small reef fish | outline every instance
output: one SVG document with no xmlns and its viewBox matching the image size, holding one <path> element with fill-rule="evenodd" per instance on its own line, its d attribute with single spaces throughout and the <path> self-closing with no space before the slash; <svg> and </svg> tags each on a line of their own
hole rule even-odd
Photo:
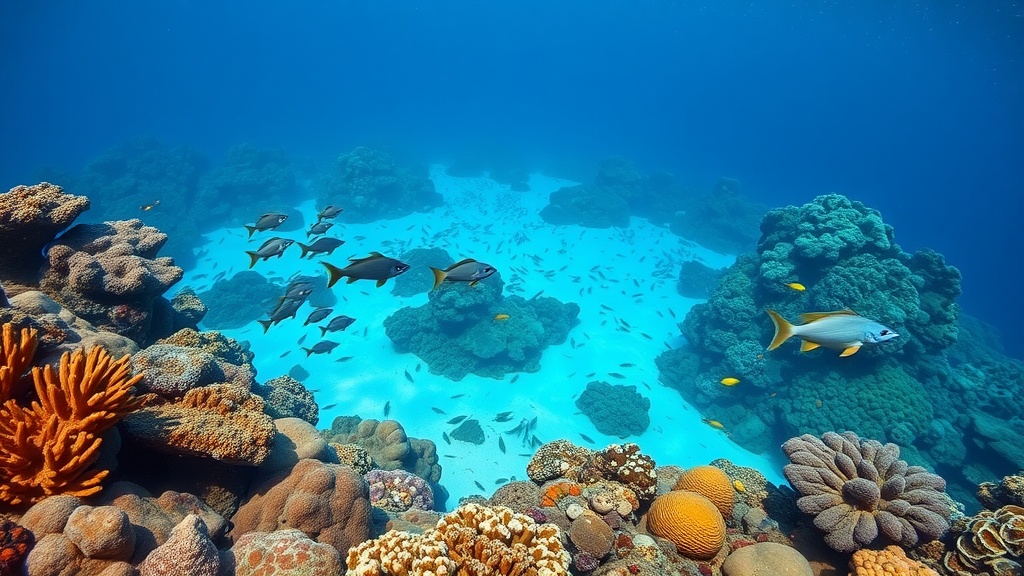
<svg viewBox="0 0 1024 576">
<path fill-rule="evenodd" d="M 322 332 L 322 336 L 325 336 L 327 332 L 344 331 L 349 326 L 357 320 L 345 315 L 335 316 L 327 325 L 319 327 Z"/>
<path fill-rule="evenodd" d="M 386 401 L 383 408 L 383 414 L 386 419 L 390 415 L 391 405 L 390 401 Z"/>
<path fill-rule="evenodd" d="M 622 374 L 617 372 L 609 372 L 608 375 L 618 379 L 623 379 L 626 377 Z"/>
<path fill-rule="evenodd" d="M 595 442 L 592 438 L 585 434 L 581 433 L 579 433 L 580 437 L 585 441 L 591 444 L 595 444 Z"/>
<path fill-rule="evenodd" d="M 430 267 L 434 276 L 434 282 L 433 289 L 439 287 L 444 281 L 461 282 L 468 282 L 470 286 L 474 286 L 479 282 L 495 273 L 496 269 L 488 264 L 477 261 L 471 258 L 467 258 L 456 263 L 443 270 L 438 268 Z"/>
<path fill-rule="evenodd" d="M 860 316 L 851 310 L 844 310 L 828 312 L 805 313 L 800 316 L 802 325 L 793 325 L 772 309 L 766 309 L 775 326 L 775 335 L 767 350 L 774 350 L 792 336 L 802 339 L 801 352 L 806 352 L 822 346 L 841 351 L 840 357 L 852 356 L 865 344 L 877 344 L 899 337 L 895 331 L 873 320 Z"/>
<path fill-rule="evenodd" d="M 729 387 L 734 386 L 740 383 L 740 380 L 734 377 L 726 377 L 719 380 L 721 385 Z"/>
<path fill-rule="evenodd" d="M 443 415 L 447 414 L 445 411 L 437 407 L 433 407 L 431 408 L 435 413 Z"/>
<path fill-rule="evenodd" d="M 153 202 L 153 203 L 140 206 L 140 211 L 150 211 L 160 204 L 160 200 L 157 200 Z"/>
<path fill-rule="evenodd" d="M 270 212 L 260 216 L 260 217 L 253 226 L 244 226 L 248 231 L 248 237 L 251 238 L 254 233 L 258 231 L 262 231 L 271 230 L 281 225 L 288 217 L 286 214 L 274 212 Z"/>
<path fill-rule="evenodd" d="M 499 448 L 502 453 L 506 453 L 506 447 L 502 437 L 500 436 L 499 435 L 498 444 Z"/>
<path fill-rule="evenodd" d="M 260 248 L 255 251 L 248 251 L 244 252 L 252 259 L 249 266 L 251 270 L 259 259 L 267 260 L 272 257 L 276 256 L 280 258 L 284 252 L 293 242 L 293 240 L 275 237 L 266 241 Z"/>
<path fill-rule="evenodd" d="M 335 360 L 335 362 L 346 362 L 354 358 L 354 356 L 344 356 Z"/>
<path fill-rule="evenodd" d="M 464 415 L 460 415 L 447 421 L 447 424 L 452 425 L 458 424 L 467 418 L 468 416 Z"/>
<path fill-rule="evenodd" d="M 318 219 L 318 222 L 322 220 L 334 218 L 342 212 L 343 208 L 332 205 L 328 205 L 323 209 L 319 211 L 317 215 Z"/>
<path fill-rule="evenodd" d="M 401 274 L 409 269 L 409 265 L 396 259 L 387 257 L 377 252 L 371 252 L 370 256 L 358 259 L 350 259 L 350 264 L 343 268 L 339 268 L 326 262 L 321 262 L 328 271 L 329 277 L 327 287 L 331 287 L 344 276 L 349 284 L 361 279 L 375 280 L 378 288 L 384 285 L 387 279 L 392 278 Z"/>
<path fill-rule="evenodd" d="M 795 291 L 801 292 L 806 290 L 806 288 L 803 284 L 796 282 L 791 282 L 784 285 Z"/>
<path fill-rule="evenodd" d="M 494 420 L 496 422 L 507 422 L 513 418 L 513 413 L 510 411 L 504 412 L 497 414 Z"/>
<path fill-rule="evenodd" d="M 311 282 L 301 280 L 290 283 L 287 287 L 285 293 L 279 300 L 291 299 L 298 300 L 303 300 L 313 293 L 315 286 L 312 282 Z"/>
<path fill-rule="evenodd" d="M 344 244 L 344 240 L 328 237 L 323 237 L 318 239 L 309 245 L 299 242 L 298 245 L 302 250 L 300 258 L 305 258 L 308 253 L 311 257 L 318 254 L 332 254 L 334 250 Z"/>
<path fill-rule="evenodd" d="M 442 436 L 445 442 L 450 445 L 451 444 L 451 440 L 447 433 L 446 432 L 442 432 Z"/>
<path fill-rule="evenodd" d="M 317 223 L 313 224 L 307 232 L 307 237 L 325 234 L 334 224 L 330 222 L 326 222 L 318 221 Z"/>
<path fill-rule="evenodd" d="M 498 321 L 502 321 L 507 320 L 511 317 L 507 314 L 503 313 L 499 313 L 494 316 L 494 320 Z"/>
<path fill-rule="evenodd" d="M 736 491 L 742 494 L 746 492 L 745 487 L 741 480 L 737 479 L 733 480 L 732 484 Z"/>
<path fill-rule="evenodd" d="M 405 370 L 404 373 L 405 378 L 411 383 L 414 383 L 414 379 L 412 375 L 407 371 L 409 370 Z"/>
<path fill-rule="evenodd" d="M 479 489 L 483 491 L 486 491 L 486 488 L 478 481 L 474 481 L 474 483 L 477 487 Z"/>
<path fill-rule="evenodd" d="M 457 399 L 462 397 L 466 395 L 463 393 L 459 393 L 461 394 L 457 394 L 450 397 L 450 399 Z"/>
<path fill-rule="evenodd" d="M 716 420 L 708 419 L 704 418 L 706 419 L 702 419 L 702 422 L 712 427 L 719 430 L 724 430 L 725 426 L 720 422 Z"/>
<path fill-rule="evenodd" d="M 509 479 L 507 478 L 497 478 L 495 482 L 496 485 L 500 485 L 505 483 L 509 481 Z"/>
<path fill-rule="evenodd" d="M 321 410 L 328 410 L 333 408 L 337 406 L 337 403 L 333 403 L 322 407 Z"/>
<path fill-rule="evenodd" d="M 339 345 L 337 342 L 322 340 L 316 344 L 311 348 L 302 348 L 307 354 L 307 358 L 313 354 L 329 354 L 333 349 Z"/>
<path fill-rule="evenodd" d="M 318 308 L 309 314 L 309 315 L 303 325 L 305 326 L 311 323 L 315 323 L 321 321 L 333 312 L 333 308 Z"/>
</svg>

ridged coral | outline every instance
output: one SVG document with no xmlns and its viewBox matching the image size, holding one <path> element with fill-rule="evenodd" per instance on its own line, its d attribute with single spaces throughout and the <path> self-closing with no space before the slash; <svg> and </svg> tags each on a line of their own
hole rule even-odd
<svg viewBox="0 0 1024 576">
<path fill-rule="evenodd" d="M 41 255 L 43 248 L 90 206 L 88 198 L 64 193 L 61 187 L 45 182 L 32 186 L 17 186 L 4 193 L 0 193 L 0 237 L 11 240 L 0 243 L 0 275 L 3 279 L 31 283 L 36 278 L 43 259 Z"/>
<path fill-rule="evenodd" d="M 947 554 L 943 563 L 952 571 L 968 570 L 972 573 L 991 570 L 998 564 L 1006 565 L 1008 563 L 1017 564 L 1016 569 L 1021 570 L 1019 562 L 1024 560 L 1024 508 L 1014 505 L 1007 505 L 995 511 L 982 511 L 968 522 L 965 530 L 957 539 L 954 551 Z"/>
<path fill-rule="evenodd" d="M 434 529 L 420 535 L 391 531 L 379 538 L 361 544 L 348 551 L 346 576 L 425 576 L 437 574 L 457 574 L 465 576 L 564 576 L 568 574 L 569 554 L 562 548 L 559 529 L 551 524 L 537 524 L 530 518 L 503 507 L 488 507 L 470 502 L 441 518 Z"/>
<path fill-rule="evenodd" d="M 790 461 L 784 468 L 785 477 L 802 496 L 796 502 L 801 511 L 814 516 L 814 525 L 825 533 L 825 542 L 837 552 L 850 552 L 871 545 L 895 543 L 908 548 L 940 537 L 949 527 L 949 510 L 944 492 L 945 482 L 941 477 L 899 459 L 899 447 L 894 444 L 883 445 L 876 441 L 862 439 L 852 432 L 841 434 L 829 431 L 820 439 L 809 434 L 788 440 L 782 447 Z"/>
<path fill-rule="evenodd" d="M 849 564 L 851 571 L 851 576 L 887 576 L 891 575 L 910 576 L 939 576 L 936 571 L 915 560 L 908 558 L 902 548 L 894 545 L 890 545 L 881 550 L 871 550 L 865 549 L 859 550 L 853 554 Z"/>
<path fill-rule="evenodd" d="M 672 490 L 685 490 L 695 492 L 708 498 L 718 509 L 725 518 L 731 516 L 735 498 L 735 490 L 730 479 L 722 469 L 710 465 L 697 466 L 684 471 L 675 484 Z"/>
<path fill-rule="evenodd" d="M 648 531 L 673 542 L 680 553 L 692 559 L 705 560 L 713 558 L 721 549 L 725 541 L 726 529 L 724 519 L 715 504 L 701 494 L 688 491 L 671 491 L 656 498 L 652 503 L 646 518 Z"/>
<path fill-rule="evenodd" d="M 572 521 L 568 533 L 569 540 L 581 551 L 588 553 L 599 559 L 605 556 L 610 550 L 614 541 L 614 533 L 611 527 L 598 515 L 590 511 L 586 512 Z"/>
<path fill-rule="evenodd" d="M 103 348 L 95 347 L 87 354 L 81 349 L 62 355 L 57 372 L 50 366 L 32 369 L 36 398 L 27 409 L 12 398 L 0 405 L 0 501 L 16 506 L 33 503 L 53 494 L 91 495 L 101 490 L 100 484 L 109 472 L 94 467 L 102 442 L 101 435 L 139 405 L 139 400 L 133 397 L 132 388 L 141 376 L 129 377 L 128 357 L 114 361 Z"/>
</svg>

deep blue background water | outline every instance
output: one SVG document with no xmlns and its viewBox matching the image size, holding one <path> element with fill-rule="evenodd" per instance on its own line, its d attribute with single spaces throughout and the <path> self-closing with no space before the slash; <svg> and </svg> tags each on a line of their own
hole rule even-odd
<svg viewBox="0 0 1024 576">
<path fill-rule="evenodd" d="M 423 160 L 443 162 L 480 149 L 565 176 L 589 179 L 596 160 L 615 153 L 632 159 L 644 172 L 667 168 L 688 183 L 707 189 L 720 175 L 741 179 L 746 193 L 769 205 L 803 202 L 820 193 L 840 192 L 880 209 L 906 250 L 932 246 L 964 272 L 963 308 L 1015 336 L 1024 319 L 1020 295 L 1023 234 L 1019 225 L 1024 165 L 1024 9 L 1016 2 L 834 2 L 482 1 L 360 2 L 336 0 L 300 2 L 0 2 L 0 187 L 33 182 L 41 164 L 75 170 L 106 149 L 138 134 L 194 146 L 215 158 L 240 141 L 326 158 L 368 142 Z"/>
</svg>

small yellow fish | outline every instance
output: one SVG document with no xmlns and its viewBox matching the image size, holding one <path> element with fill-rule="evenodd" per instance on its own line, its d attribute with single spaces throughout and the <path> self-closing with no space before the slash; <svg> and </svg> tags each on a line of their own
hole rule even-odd
<svg viewBox="0 0 1024 576">
<path fill-rule="evenodd" d="M 494 315 L 494 320 L 501 321 L 507 320 L 511 317 L 507 314 L 501 313 Z"/>
<path fill-rule="evenodd" d="M 737 492 L 742 493 L 740 494 L 745 493 L 745 487 L 742 482 L 738 479 L 736 479 L 732 483 Z"/>
<path fill-rule="evenodd" d="M 702 419 L 702 423 L 703 422 L 713 428 L 720 430 L 724 430 L 725 426 L 720 422 L 716 420 L 706 419 Z"/>
<path fill-rule="evenodd" d="M 791 283 L 784 284 L 791 289 L 797 291 L 801 292 L 806 290 L 806 288 L 803 284 L 796 282 L 791 282 Z"/>
<path fill-rule="evenodd" d="M 151 204 L 144 205 L 140 206 L 140 210 L 143 211 L 149 211 L 156 207 L 156 206 L 160 204 L 160 200 L 157 200 Z"/>
<path fill-rule="evenodd" d="M 730 387 L 740 383 L 740 380 L 734 377 L 727 377 L 720 380 L 720 383 L 725 386 Z"/>
</svg>

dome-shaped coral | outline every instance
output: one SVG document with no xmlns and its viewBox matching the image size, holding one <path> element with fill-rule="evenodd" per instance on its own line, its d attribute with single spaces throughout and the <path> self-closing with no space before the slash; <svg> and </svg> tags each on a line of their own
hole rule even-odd
<svg viewBox="0 0 1024 576">
<path fill-rule="evenodd" d="M 691 468 L 685 471 L 678 479 L 673 490 L 683 490 L 695 492 L 708 498 L 718 509 L 725 518 L 731 516 L 734 500 L 735 490 L 732 483 L 726 473 L 719 468 L 709 465 L 704 465 Z"/>
<path fill-rule="evenodd" d="M 725 524 L 724 519 L 715 504 L 703 495 L 688 491 L 673 491 L 660 496 L 654 500 L 647 515 L 647 527 L 649 532 L 672 541 L 680 553 L 690 558 L 704 560 L 712 558 L 719 552 L 725 541 Z"/>
<path fill-rule="evenodd" d="M 915 560 L 908 558 L 902 548 L 891 544 L 882 550 L 873 550 L 863 549 L 854 553 L 850 561 L 851 576 L 885 576 L 895 574 L 909 576 L 939 576 L 936 571 Z"/>
</svg>

